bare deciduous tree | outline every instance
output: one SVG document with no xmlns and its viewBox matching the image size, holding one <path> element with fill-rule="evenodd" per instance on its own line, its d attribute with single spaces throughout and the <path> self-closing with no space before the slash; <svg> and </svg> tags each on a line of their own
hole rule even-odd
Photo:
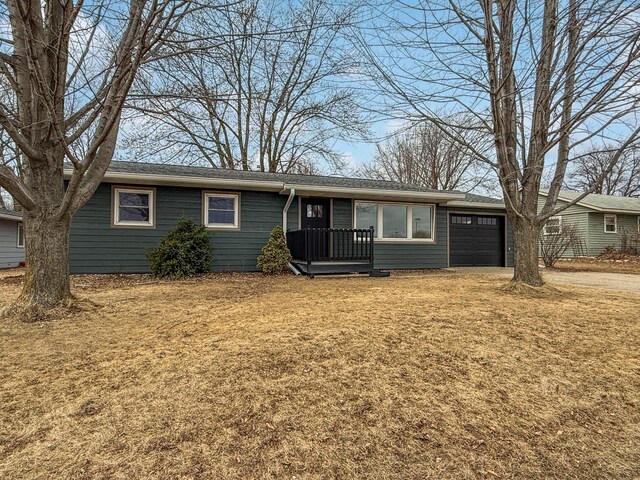
<svg viewBox="0 0 640 480">
<path fill-rule="evenodd" d="M 128 2 L 93 2 L 13 0 L 7 2 L 0 14 L 7 21 L 0 56 L 0 77 L 5 88 L 0 99 L 0 126 L 19 150 L 20 171 L 16 170 L 15 159 L 4 159 L 0 169 L 0 183 L 23 208 L 27 267 L 23 289 L 18 302 L 27 307 L 55 305 L 71 296 L 68 261 L 68 239 L 71 216 L 90 198 L 101 181 L 111 161 L 116 145 L 122 106 L 140 66 L 162 50 L 163 42 L 177 29 L 188 2 L 168 0 L 132 0 Z M 63 168 L 66 161 L 74 170 L 66 186 L 63 177 Z"/>
<path fill-rule="evenodd" d="M 488 186 L 487 180 L 490 176 L 490 167 L 480 160 L 465 144 L 473 144 L 479 150 L 486 152 L 490 139 L 473 130 L 450 130 L 448 135 L 431 122 L 425 122 L 393 136 L 385 142 L 376 146 L 376 151 L 373 161 L 363 167 L 362 172 L 365 177 L 398 181 L 408 184 L 437 189 L 470 191 L 480 186 Z M 460 136 L 464 141 L 459 141 Z"/>
<path fill-rule="evenodd" d="M 617 146 L 605 173 L 613 167 L 625 150 L 638 141 L 640 126 L 637 118 L 640 71 L 640 3 L 628 0 L 546 0 L 539 2 L 512 0 L 423 0 L 411 5 L 388 3 L 381 7 L 380 25 L 361 37 L 360 48 L 372 66 L 376 83 L 394 102 L 384 108 L 394 108 L 416 119 L 432 121 L 446 132 L 453 114 L 465 114 L 475 118 L 483 131 L 493 136 L 494 148 L 491 156 L 477 151 L 472 143 L 466 145 L 498 172 L 509 219 L 513 226 L 515 247 L 515 270 L 513 280 L 536 286 L 543 284 L 538 267 L 538 235 L 545 220 L 582 198 L 563 206 L 557 206 L 557 198 L 569 164 L 586 144 L 608 141 Z M 552 170 L 549 194 L 538 209 L 538 195 L 544 169 Z"/>
<path fill-rule="evenodd" d="M 618 161 L 613 167 L 608 169 L 617 150 L 614 146 L 609 148 L 604 148 L 589 151 L 579 158 L 575 159 L 568 176 L 568 186 L 573 189 L 579 191 L 591 190 L 593 193 L 633 197 L 640 197 L 640 148 L 631 148 L 623 152 Z"/>
<path fill-rule="evenodd" d="M 332 147 L 337 140 L 363 134 L 365 129 L 353 92 L 340 83 L 340 77 L 349 73 L 354 62 L 344 44 L 343 33 L 350 23 L 355 7 L 340 7 L 326 0 L 285 1 L 263 0 L 241 0 L 222 9 L 202 9 L 188 28 L 204 39 L 197 51 L 157 63 L 145 78 L 140 100 L 132 104 L 143 115 L 136 118 L 137 125 L 146 126 L 129 137 L 128 145 L 133 146 L 137 157 L 143 156 L 188 162 L 204 161 L 217 168 L 288 172 L 301 167 L 306 168 L 319 158 L 336 167 L 341 157 Z"/>
</svg>

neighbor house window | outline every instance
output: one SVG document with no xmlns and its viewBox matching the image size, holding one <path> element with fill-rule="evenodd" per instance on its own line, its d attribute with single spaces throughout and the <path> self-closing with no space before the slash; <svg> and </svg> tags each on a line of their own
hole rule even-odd
<svg viewBox="0 0 640 480">
<path fill-rule="evenodd" d="M 217 193 L 204 193 L 204 225 L 209 228 L 230 229 L 239 229 L 239 194 Z"/>
<path fill-rule="evenodd" d="M 562 216 L 555 216 L 549 218 L 543 227 L 543 231 L 544 235 L 558 235 L 562 233 Z"/>
<path fill-rule="evenodd" d="M 355 202 L 355 228 L 364 229 L 374 226 L 374 235 L 377 240 L 393 240 L 404 241 L 408 240 L 425 241 L 433 241 L 434 205 L 429 205 L 387 203 Z"/>
<path fill-rule="evenodd" d="M 115 226 L 154 227 L 155 218 L 154 205 L 154 189 L 122 188 L 114 188 L 113 200 L 114 206 L 113 218 Z"/>
<path fill-rule="evenodd" d="M 636 229 L 638 234 L 640 234 L 640 216 L 638 216 L 637 219 L 637 229 Z"/>
<path fill-rule="evenodd" d="M 24 248 L 25 244 L 24 233 L 24 228 L 22 223 L 18 223 L 17 226 L 17 247 L 22 248 Z"/>
<path fill-rule="evenodd" d="M 607 233 L 616 233 L 617 231 L 617 216 L 615 215 L 604 215 L 604 232 Z"/>
</svg>

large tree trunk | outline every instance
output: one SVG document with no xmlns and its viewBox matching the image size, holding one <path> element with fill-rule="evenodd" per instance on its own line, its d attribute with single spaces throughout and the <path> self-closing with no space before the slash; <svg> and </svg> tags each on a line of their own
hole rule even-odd
<svg viewBox="0 0 640 480">
<path fill-rule="evenodd" d="M 512 219 L 513 232 L 515 249 L 515 256 L 514 275 L 512 281 L 517 282 L 522 282 L 534 286 L 542 286 L 544 283 L 540 274 L 538 263 L 538 241 L 541 227 L 538 221 L 523 218 Z"/>
<path fill-rule="evenodd" d="M 33 306 L 52 307 L 71 297 L 68 261 L 68 252 L 70 221 L 70 217 L 56 218 L 43 211 L 29 212 L 25 211 L 23 215 L 25 237 L 26 259 L 26 271 L 23 289 L 18 301 L 26 306 Z"/>
</svg>

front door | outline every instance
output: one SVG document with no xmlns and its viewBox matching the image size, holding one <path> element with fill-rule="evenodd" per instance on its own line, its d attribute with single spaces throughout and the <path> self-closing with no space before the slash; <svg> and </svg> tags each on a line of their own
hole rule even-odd
<svg viewBox="0 0 640 480">
<path fill-rule="evenodd" d="M 326 229 L 330 228 L 330 203 L 329 199 L 317 198 L 301 198 L 301 229 L 309 228 L 314 229 Z M 329 259 L 329 232 L 315 231 L 309 234 L 308 241 L 310 242 L 311 254 L 314 259 Z"/>
</svg>

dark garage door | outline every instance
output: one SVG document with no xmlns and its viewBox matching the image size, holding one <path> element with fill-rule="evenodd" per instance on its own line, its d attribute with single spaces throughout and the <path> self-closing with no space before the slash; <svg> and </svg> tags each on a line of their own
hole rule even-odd
<svg viewBox="0 0 640 480">
<path fill-rule="evenodd" d="M 456 214 L 451 214 L 449 219 L 450 263 L 451 267 L 476 266 L 504 266 L 504 216 L 498 216 Z"/>
</svg>

